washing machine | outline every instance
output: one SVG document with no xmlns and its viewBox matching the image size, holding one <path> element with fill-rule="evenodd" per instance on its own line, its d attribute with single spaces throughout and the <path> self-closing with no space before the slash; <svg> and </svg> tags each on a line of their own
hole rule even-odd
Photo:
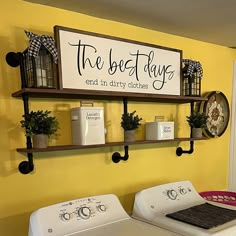
<svg viewBox="0 0 236 236">
<path fill-rule="evenodd" d="M 174 233 L 132 218 L 125 212 L 116 195 L 112 194 L 108 194 L 106 195 L 101 195 L 79 199 L 69 201 L 41 208 L 32 213 L 30 217 L 29 236 L 112 236 L 179 236 L 179 234 Z"/>
<path fill-rule="evenodd" d="M 158 227 L 186 236 L 236 236 L 236 207 L 207 201 L 200 196 L 190 181 L 180 181 L 156 186 L 142 190 L 135 195 L 134 206 L 132 216 L 134 218 Z"/>
</svg>

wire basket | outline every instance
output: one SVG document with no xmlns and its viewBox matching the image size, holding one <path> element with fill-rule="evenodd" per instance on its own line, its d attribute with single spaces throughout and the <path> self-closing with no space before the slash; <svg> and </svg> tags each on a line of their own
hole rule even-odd
<svg viewBox="0 0 236 236">
<path fill-rule="evenodd" d="M 208 201 L 216 202 L 233 206 L 236 206 L 236 192 L 224 191 L 208 191 L 204 192 L 201 192 L 199 193 L 201 197 Z"/>
</svg>

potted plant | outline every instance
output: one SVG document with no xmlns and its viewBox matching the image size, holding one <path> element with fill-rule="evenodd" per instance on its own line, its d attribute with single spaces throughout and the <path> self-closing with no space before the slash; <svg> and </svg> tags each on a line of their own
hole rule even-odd
<svg viewBox="0 0 236 236">
<path fill-rule="evenodd" d="M 194 112 L 190 114 L 192 115 L 186 117 L 189 125 L 192 129 L 192 137 L 198 138 L 202 137 L 202 128 L 205 128 L 207 124 L 207 122 L 208 116 L 204 113 L 198 112 Z"/>
<path fill-rule="evenodd" d="M 48 146 L 48 138 L 52 135 L 57 134 L 56 133 L 58 129 L 58 121 L 55 116 L 50 116 L 51 111 L 45 110 L 47 111 L 39 110 L 37 111 L 32 111 L 29 113 L 22 116 L 23 118 L 25 118 L 20 121 L 22 129 L 23 128 L 25 128 L 27 137 L 31 137 L 33 142 L 33 147 L 36 148 L 44 148 Z"/>
<path fill-rule="evenodd" d="M 138 116 L 139 115 L 135 115 L 136 111 L 134 111 L 130 113 L 123 113 L 121 119 L 122 119 L 121 123 L 121 127 L 123 128 L 125 132 L 124 133 L 124 138 L 125 142 L 128 142 L 135 141 L 135 129 L 136 129 L 141 125 L 140 121 L 143 119 Z"/>
</svg>

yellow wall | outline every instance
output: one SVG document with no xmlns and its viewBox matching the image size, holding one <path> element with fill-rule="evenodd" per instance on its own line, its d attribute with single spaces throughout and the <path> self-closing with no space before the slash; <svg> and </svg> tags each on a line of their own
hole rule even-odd
<svg viewBox="0 0 236 236">
<path fill-rule="evenodd" d="M 0 129 L 1 133 L 0 154 L 0 234 L 6 236 L 26 236 L 28 229 L 28 221 L 30 213 L 39 207 L 76 198 L 107 193 L 113 193 L 117 194 L 126 210 L 130 212 L 132 208 L 134 193 L 144 188 L 172 181 L 185 180 L 191 180 L 199 191 L 213 189 L 227 189 L 228 179 L 230 125 L 222 137 L 205 141 L 196 141 L 194 154 L 178 157 L 174 154 L 178 143 L 170 143 L 151 145 L 130 146 L 130 160 L 117 164 L 111 163 L 111 154 L 115 151 L 123 151 L 122 147 L 117 147 L 35 154 L 35 171 L 27 175 L 20 174 L 17 169 L 20 162 L 26 159 L 26 156 L 15 151 L 15 147 L 24 147 L 25 143 L 24 131 L 20 126 L 19 122 L 23 113 L 22 100 L 11 97 L 11 93 L 20 88 L 19 68 L 10 68 L 5 61 L 5 54 L 10 51 L 23 51 L 28 45 L 28 40 L 23 30 L 28 30 L 38 34 L 52 34 L 54 25 L 59 25 L 131 39 L 174 48 L 183 49 L 183 58 L 192 58 L 201 62 L 204 69 L 204 78 L 202 82 L 202 92 L 217 90 L 223 91 L 231 104 L 232 64 L 236 57 L 236 53 L 233 49 L 175 36 L 80 14 L 25 2 L 20 0 L 9 0 L 1 3 L 0 26 Z M 188 134 L 188 127 L 185 121 L 185 117 L 189 111 L 189 105 L 167 105 L 169 104 L 139 103 L 130 103 L 129 110 L 136 110 L 145 120 L 152 120 L 156 114 L 162 114 L 168 117 L 173 117 L 178 125 L 176 133 L 181 134 Z M 35 99 L 30 104 L 30 109 L 48 109 L 54 111 L 60 122 L 61 127 L 59 139 L 51 141 L 52 144 L 67 144 L 71 143 L 70 132 L 70 109 L 79 105 L 79 101 Z M 122 140 L 122 131 L 119 124 L 122 111 L 122 102 L 109 102 L 101 103 L 97 101 L 97 105 L 103 105 L 105 109 L 109 140 Z M 189 142 L 179 143 L 185 149 L 189 148 Z M 139 131 L 138 137 L 143 138 L 143 126 Z"/>
</svg>

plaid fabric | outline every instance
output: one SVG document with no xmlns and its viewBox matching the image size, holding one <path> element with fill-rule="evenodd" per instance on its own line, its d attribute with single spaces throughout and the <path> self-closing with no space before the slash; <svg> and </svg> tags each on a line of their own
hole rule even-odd
<svg viewBox="0 0 236 236">
<path fill-rule="evenodd" d="M 43 45 L 52 55 L 55 63 L 57 63 L 58 58 L 58 54 L 57 50 L 55 46 L 55 42 L 53 38 L 53 37 L 45 35 L 40 36 L 28 31 L 25 31 L 25 32 L 27 36 L 30 40 L 30 45 L 28 49 L 28 52 L 29 56 L 37 57 L 38 56 L 41 45 Z"/>
<path fill-rule="evenodd" d="M 199 72 L 199 76 L 202 80 L 203 75 L 203 71 L 201 63 L 199 61 L 195 61 L 188 59 L 184 59 L 182 60 L 185 66 L 187 66 L 187 70 L 185 75 L 188 76 L 192 77 L 195 71 L 197 71 L 198 74 Z"/>
</svg>

